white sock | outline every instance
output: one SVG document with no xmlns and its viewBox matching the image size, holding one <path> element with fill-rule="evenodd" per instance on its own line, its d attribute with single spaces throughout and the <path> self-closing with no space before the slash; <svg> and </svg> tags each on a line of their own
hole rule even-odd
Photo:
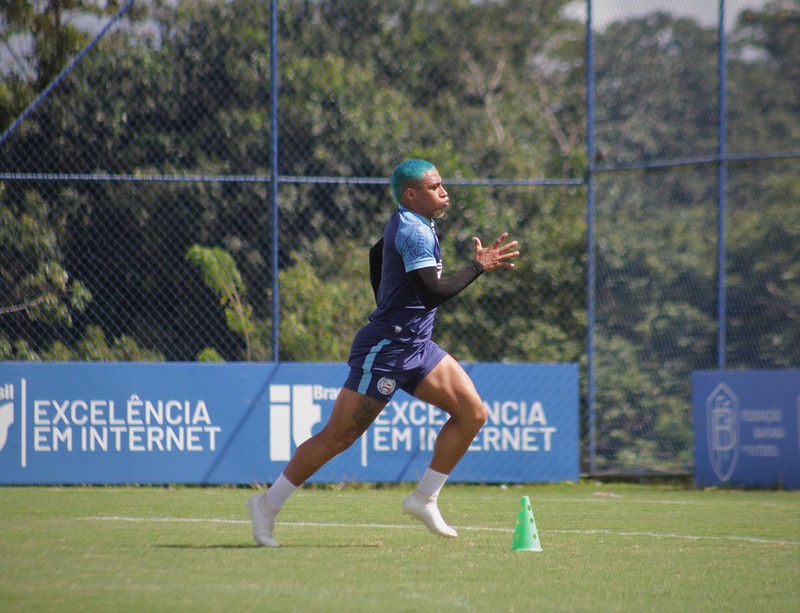
<svg viewBox="0 0 800 613">
<path fill-rule="evenodd" d="M 264 500 L 267 507 L 277 513 L 283 506 L 287 500 L 298 487 L 293 484 L 281 473 L 280 475 L 264 495 Z"/>
<path fill-rule="evenodd" d="M 425 497 L 431 500 L 436 500 L 449 475 L 438 472 L 428 468 L 418 484 L 416 491 L 421 497 Z"/>
</svg>

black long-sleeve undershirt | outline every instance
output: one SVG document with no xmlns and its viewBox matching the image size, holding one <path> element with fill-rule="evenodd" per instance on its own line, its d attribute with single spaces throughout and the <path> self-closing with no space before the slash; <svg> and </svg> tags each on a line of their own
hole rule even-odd
<svg viewBox="0 0 800 613">
<path fill-rule="evenodd" d="M 382 274 L 383 249 L 384 241 L 382 236 L 381 238 L 369 251 L 369 259 L 370 279 L 377 304 L 377 296 Z"/>
<path fill-rule="evenodd" d="M 484 269 L 478 261 L 472 260 L 463 268 L 448 277 L 438 278 L 437 267 L 430 267 L 414 270 L 407 273 L 407 278 L 425 307 L 431 309 L 439 306 L 462 291 L 483 273 Z"/>
<path fill-rule="evenodd" d="M 407 272 L 407 278 L 409 282 L 424 306 L 428 309 L 436 308 L 462 291 L 484 272 L 483 266 L 476 260 L 472 260 L 464 267 L 452 275 L 439 279 L 436 267 L 427 267 Z M 383 237 L 370 250 L 369 256 L 370 262 L 370 279 L 376 299 L 381 278 Z"/>
</svg>

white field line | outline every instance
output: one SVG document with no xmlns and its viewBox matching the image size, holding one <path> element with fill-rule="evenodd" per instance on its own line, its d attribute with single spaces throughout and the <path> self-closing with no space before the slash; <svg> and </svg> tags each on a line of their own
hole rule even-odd
<svg viewBox="0 0 800 613">
<path fill-rule="evenodd" d="M 789 546 L 800 546 L 800 541 L 771 539 L 767 539 L 742 535 L 733 536 L 727 535 L 699 535 L 637 531 L 620 531 L 604 529 L 550 529 L 538 531 L 547 534 L 605 535 L 610 536 L 660 538 L 697 541 L 702 540 L 730 541 Z M 210 518 L 152 517 L 108 516 L 80 518 L 89 521 L 127 522 L 142 523 L 206 523 L 244 525 L 251 525 L 249 520 Z M 278 522 L 278 525 L 297 527 L 332 528 L 395 529 L 420 528 L 417 524 L 347 523 L 327 522 Z M 453 526 L 460 530 L 469 531 L 513 533 L 513 529 L 475 526 Z"/>
</svg>

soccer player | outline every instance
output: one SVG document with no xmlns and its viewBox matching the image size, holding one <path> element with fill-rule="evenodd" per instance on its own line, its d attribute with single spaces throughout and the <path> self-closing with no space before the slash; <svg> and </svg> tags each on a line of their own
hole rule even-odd
<svg viewBox="0 0 800 613">
<path fill-rule="evenodd" d="M 400 163 L 392 174 L 391 187 L 398 206 L 388 221 L 382 238 L 370 250 L 370 275 L 377 306 L 369 317 L 369 323 L 355 335 L 349 359 L 350 372 L 323 429 L 300 445 L 281 474 L 265 494 L 254 495 L 249 501 L 254 540 L 261 546 L 274 547 L 280 545 L 273 535 L 276 517 L 291 494 L 327 462 L 350 447 L 369 427 L 399 388 L 445 411 L 450 416 L 438 434 L 430 464 L 414 491 L 402 503 L 403 511 L 422 522 L 432 533 L 446 537 L 457 537 L 457 532 L 443 520 L 437 505 L 438 495 L 451 472 L 467 450 L 487 418 L 486 410 L 472 381 L 460 364 L 431 339 L 436 308 L 463 290 L 485 272 L 504 267 L 513 268 L 512 259 L 518 256 L 517 241 L 505 242 L 509 235 L 503 232 L 490 247 L 483 247 L 478 237 L 474 237 L 475 258 L 453 275 L 441 277 L 442 265 L 435 219 L 442 218 L 451 203 L 438 170 L 428 160 L 410 159 Z"/>
</svg>

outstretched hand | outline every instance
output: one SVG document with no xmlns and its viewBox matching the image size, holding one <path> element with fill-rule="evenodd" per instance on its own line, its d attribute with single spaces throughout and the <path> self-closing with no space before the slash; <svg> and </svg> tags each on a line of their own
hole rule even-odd
<svg viewBox="0 0 800 613">
<path fill-rule="evenodd" d="M 518 241 L 514 240 L 504 244 L 503 243 L 508 237 L 508 233 L 504 231 L 489 247 L 483 248 L 479 238 L 473 237 L 475 245 L 475 260 L 479 262 L 486 272 L 487 271 L 500 267 L 514 268 L 515 264 L 509 260 L 518 256 L 520 251 L 507 251 L 518 245 Z"/>
</svg>

